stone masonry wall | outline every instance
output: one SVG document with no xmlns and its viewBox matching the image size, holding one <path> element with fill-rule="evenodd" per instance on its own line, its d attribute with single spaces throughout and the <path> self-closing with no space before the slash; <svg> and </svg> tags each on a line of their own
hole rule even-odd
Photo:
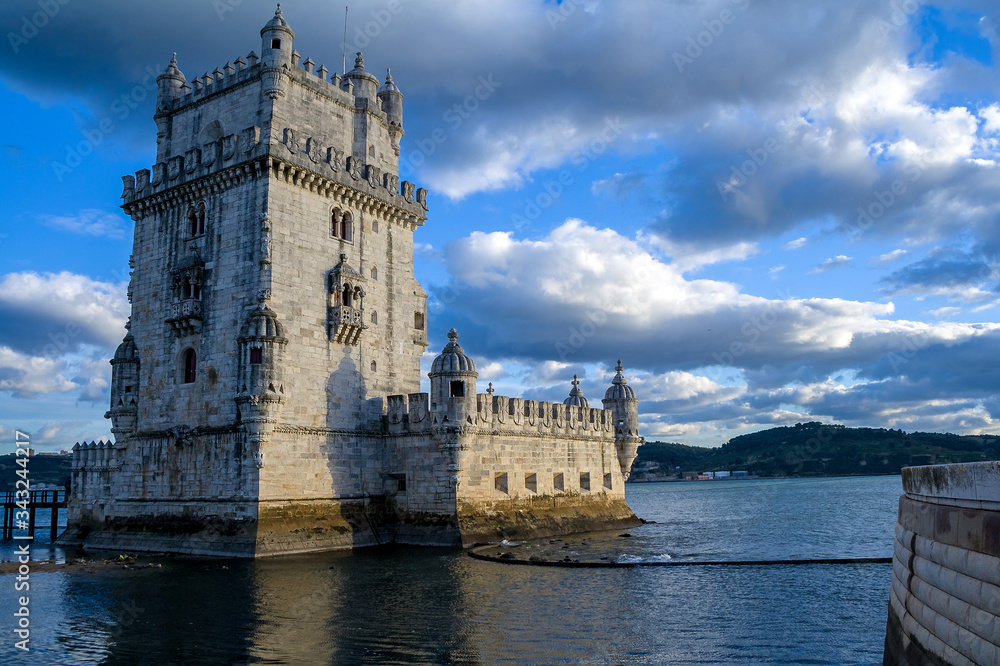
<svg viewBox="0 0 1000 666">
<path fill-rule="evenodd" d="M 1000 462 L 903 468 L 904 495 L 900 498 L 898 523 L 896 528 L 884 664 L 888 666 L 948 665 L 957 666 L 1000 664 Z"/>
</svg>

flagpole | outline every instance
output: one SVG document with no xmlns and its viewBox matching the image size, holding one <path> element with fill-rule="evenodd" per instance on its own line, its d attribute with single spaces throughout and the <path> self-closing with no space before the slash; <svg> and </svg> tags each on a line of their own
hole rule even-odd
<svg viewBox="0 0 1000 666">
<path fill-rule="evenodd" d="M 344 29 L 343 52 L 343 64 L 342 75 L 346 76 L 346 45 L 347 47 L 346 38 L 347 34 L 348 12 L 348 7 L 349 6 L 345 5 L 345 16 Z"/>
</svg>

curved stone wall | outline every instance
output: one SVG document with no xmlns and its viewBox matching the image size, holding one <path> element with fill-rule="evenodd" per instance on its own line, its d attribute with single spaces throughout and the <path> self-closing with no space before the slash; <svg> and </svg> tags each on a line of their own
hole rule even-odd
<svg viewBox="0 0 1000 666">
<path fill-rule="evenodd" d="M 884 660 L 884 666 L 965 665 L 1000 664 L 1000 461 L 905 468 L 901 471 L 904 494 L 900 499 L 896 530 Z"/>
</svg>

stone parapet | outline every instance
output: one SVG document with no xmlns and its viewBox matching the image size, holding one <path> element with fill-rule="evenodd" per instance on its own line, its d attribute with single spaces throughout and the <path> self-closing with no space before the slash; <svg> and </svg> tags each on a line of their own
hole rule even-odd
<svg viewBox="0 0 1000 666">
<path fill-rule="evenodd" d="M 900 499 L 895 538 L 884 664 L 890 666 L 1000 664 L 1000 461 L 905 468 L 902 475 L 904 494 Z"/>
</svg>

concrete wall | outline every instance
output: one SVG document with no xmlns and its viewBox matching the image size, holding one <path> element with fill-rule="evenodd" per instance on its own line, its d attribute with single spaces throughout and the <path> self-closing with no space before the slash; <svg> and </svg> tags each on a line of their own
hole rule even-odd
<svg viewBox="0 0 1000 666">
<path fill-rule="evenodd" d="M 894 548 L 893 567 L 884 661 L 885 666 L 1000 664 L 1000 461 L 905 468 L 902 477 L 905 494 L 900 498 Z"/>
</svg>

